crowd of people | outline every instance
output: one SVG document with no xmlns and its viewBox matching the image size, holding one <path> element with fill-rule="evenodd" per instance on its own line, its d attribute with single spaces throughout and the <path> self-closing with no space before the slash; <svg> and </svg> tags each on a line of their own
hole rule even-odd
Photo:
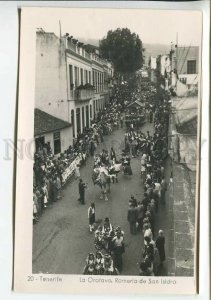
<svg viewBox="0 0 211 300">
<path fill-rule="evenodd" d="M 37 150 L 34 155 L 34 165 L 33 169 L 34 173 L 33 188 L 33 222 L 36 223 L 39 219 L 39 217 L 48 206 L 62 198 L 62 187 L 72 178 L 76 175 L 76 177 L 80 177 L 79 167 L 86 163 L 86 159 L 90 156 L 94 157 L 97 147 L 103 140 L 103 136 L 113 133 L 111 132 L 120 126 L 120 117 L 122 106 L 115 101 L 105 106 L 105 108 L 101 110 L 91 122 L 90 128 L 85 127 L 82 133 L 79 133 L 72 146 L 71 144 L 68 149 L 58 155 L 53 154 L 49 144 L 41 145 L 41 144 L 37 146 Z"/>
<path fill-rule="evenodd" d="M 159 235 L 156 241 L 154 241 L 155 231 L 156 215 L 160 207 L 165 206 L 165 196 L 167 189 L 167 184 L 164 172 L 165 160 L 167 156 L 168 128 L 169 104 L 166 99 L 162 99 L 163 101 L 156 106 L 154 112 L 154 134 L 150 134 L 148 130 L 146 134 L 139 132 L 135 132 L 132 129 L 126 133 L 126 147 L 133 157 L 140 155 L 141 157 L 141 175 L 144 188 L 143 201 L 137 201 L 133 195 L 129 202 L 128 217 L 128 221 L 130 224 L 130 234 L 136 234 L 137 230 L 142 231 L 144 236 L 144 247 L 140 265 L 140 275 L 144 276 L 149 276 L 156 275 L 158 271 L 158 267 L 161 266 L 165 258 L 165 250 L 164 246 L 165 242 L 163 231 L 159 229 Z M 156 257 L 157 253 L 160 259 L 159 265 L 157 264 Z M 134 140 L 137 142 L 133 144 Z M 129 144 L 127 148 L 127 143 Z"/>
<path fill-rule="evenodd" d="M 101 153 L 94 156 L 94 166 L 93 179 L 96 184 L 98 176 L 97 176 L 99 168 L 106 168 L 109 175 L 109 181 L 118 182 L 117 175 L 121 168 L 125 174 L 132 175 L 131 162 L 131 158 L 139 157 L 141 162 L 140 167 L 142 182 L 144 186 L 144 193 L 142 201 L 137 201 L 133 195 L 129 202 L 128 216 L 127 216 L 130 227 L 130 233 L 135 235 L 138 231 L 143 233 L 144 241 L 144 246 L 139 266 L 139 275 L 144 276 L 150 276 L 157 275 L 161 266 L 165 260 L 165 239 L 163 230 L 159 230 L 157 235 L 155 223 L 156 223 L 156 214 L 165 204 L 165 196 L 167 189 L 167 184 L 165 178 L 165 160 L 168 154 L 168 125 L 169 111 L 170 107 L 167 95 L 157 101 L 157 105 L 153 105 L 150 101 L 147 106 L 147 121 L 154 124 L 154 131 L 151 135 L 149 131 L 144 132 L 139 128 L 135 130 L 133 126 L 127 129 L 125 135 L 125 148 L 122 152 L 121 158 L 117 160 L 117 156 L 113 148 L 109 151 L 103 149 Z M 119 226 L 115 231 L 110 224 L 107 217 L 103 226 L 99 226 L 95 232 L 95 242 L 96 256 L 92 253 L 93 257 L 101 256 L 101 261 L 104 261 L 104 255 L 106 255 L 106 261 L 110 261 L 110 266 L 113 274 L 119 274 L 122 270 L 122 255 L 124 252 L 123 247 L 117 251 L 117 256 L 115 257 L 113 240 L 117 235 L 123 242 L 124 238 L 124 233 Z M 84 274 L 89 267 L 89 263 L 87 258 Z M 93 266 L 91 274 L 99 274 Z M 109 225 L 105 231 L 105 223 Z M 93 226 L 90 231 L 95 231 Z M 117 170 L 114 165 L 118 165 Z M 107 272 L 100 274 L 109 274 Z M 153 90 L 153 98 L 154 96 L 154 88 Z"/>
<path fill-rule="evenodd" d="M 96 254 L 90 252 L 87 258 L 83 274 L 88 275 L 86 274 L 93 275 L 117 275 L 121 273 L 123 265 L 122 255 L 123 255 L 125 251 L 124 237 L 124 233 L 119 225 L 115 228 L 111 225 L 110 218 L 106 217 L 102 226 L 100 224 L 97 229 L 94 233 L 94 243 Z"/>
<path fill-rule="evenodd" d="M 133 195 L 129 202 L 129 206 L 127 218 L 130 225 L 130 233 L 135 234 L 139 232 L 143 233 L 144 245 L 139 265 L 139 275 L 144 276 L 149 276 L 158 275 L 159 269 L 165 260 L 165 239 L 163 230 L 159 230 L 157 235 L 156 220 L 156 215 L 159 209 L 165 206 L 165 196 L 167 188 L 167 184 L 165 178 L 165 160 L 168 154 L 168 127 L 169 109 L 168 94 L 159 95 L 159 99 L 155 99 L 156 93 L 156 89 L 149 83 L 145 82 L 141 90 L 142 96 L 146 102 L 145 109 L 146 121 L 154 124 L 154 131 L 151 135 L 149 131 L 145 132 L 131 124 L 126 130 L 125 135 L 125 147 L 122 152 L 121 158 L 117 157 L 115 151 L 112 147 L 110 151 L 103 149 L 102 152 L 94 156 L 94 163 L 93 180 L 95 184 L 102 185 L 98 171 L 105 168 L 109 185 L 109 192 L 111 181 L 118 182 L 118 174 L 122 168 L 124 174 L 132 175 L 131 158 L 139 157 L 141 162 L 140 166 L 140 170 L 144 192 L 142 201 L 138 201 Z M 121 274 L 123 265 L 122 258 L 124 251 L 124 233 L 119 226 L 115 229 L 110 223 L 109 217 L 104 220 L 104 224 L 95 230 L 95 218 L 90 222 L 90 231 L 95 231 L 94 236 L 94 242 L 96 254 L 90 253 L 87 258 L 84 270 L 84 274 L 105 274 L 114 275 Z M 122 104 L 122 108 L 126 106 L 129 95 L 136 99 L 140 89 L 133 90 L 132 94 L 127 85 L 124 83 L 116 93 L 117 104 L 121 98 Z"/>
<path fill-rule="evenodd" d="M 80 178 L 80 166 L 86 163 L 87 157 L 92 156 L 94 160 L 92 179 L 95 184 L 99 185 L 101 189 L 106 188 L 110 192 L 111 183 L 118 183 L 118 174 L 122 170 L 125 175 L 132 175 L 131 160 L 136 157 L 140 157 L 140 170 L 144 192 L 142 201 L 137 200 L 133 195 L 130 200 L 127 217 L 130 227 L 130 233 L 134 235 L 138 231 L 143 233 L 144 245 L 139 266 L 139 275 L 146 276 L 157 275 L 157 265 L 156 260 L 159 255 L 159 266 L 165 261 L 165 241 L 164 232 L 160 229 L 156 239 L 156 213 L 165 206 L 165 197 L 167 186 L 164 174 L 165 160 L 168 154 L 168 131 L 169 103 L 167 98 L 161 97 L 154 102 L 156 93 L 154 87 L 149 83 L 145 83 L 145 88 L 141 89 L 142 96 L 145 102 L 146 121 L 154 124 L 154 131 L 152 135 L 149 131 L 144 132 L 139 128 L 134 128 L 133 124 L 125 131 L 125 146 L 120 158 L 112 147 L 109 151 L 105 148 L 98 154 L 96 150 L 98 145 L 104 141 L 104 135 L 112 134 L 113 130 L 123 127 L 122 113 L 131 97 L 136 100 L 140 92 L 140 87 L 132 91 L 125 83 L 115 89 L 113 96 L 109 105 L 99 112 L 89 128 L 84 128 L 83 132 L 79 133 L 73 145 L 64 152 L 57 156 L 53 155 L 49 145 L 39 146 L 34 158 L 34 200 L 33 221 L 37 222 L 39 216 L 47 206 L 62 198 L 62 188 L 73 175 Z M 83 273 L 87 275 L 116 275 L 121 274 L 123 266 L 122 256 L 125 251 L 124 232 L 119 226 L 113 227 L 108 217 L 104 220 L 103 225 L 96 228 L 95 213 L 95 205 L 93 201 L 88 209 L 89 231 L 94 233 L 94 242 L 95 252 L 88 253 Z M 84 191 L 87 185 L 80 179 L 79 184 L 80 203 L 84 204 Z"/>
<path fill-rule="evenodd" d="M 103 185 L 105 185 L 108 193 L 110 193 L 110 189 L 111 183 L 118 183 L 118 173 L 120 172 L 121 168 L 121 162 L 117 160 L 115 151 L 114 150 L 112 146 L 110 151 L 104 149 L 100 152 L 102 153 L 97 153 L 94 157 L 94 162 L 92 178 L 93 179 L 93 183 L 99 185 L 101 189 L 102 187 L 103 189 Z"/>
</svg>

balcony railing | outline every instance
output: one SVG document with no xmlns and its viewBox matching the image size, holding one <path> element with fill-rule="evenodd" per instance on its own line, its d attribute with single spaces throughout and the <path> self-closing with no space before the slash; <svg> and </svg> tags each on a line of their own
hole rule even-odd
<svg viewBox="0 0 211 300">
<path fill-rule="evenodd" d="M 76 90 L 76 99 L 81 101 L 86 100 L 88 100 L 94 97 L 94 89 L 78 89 L 80 90 Z"/>
</svg>

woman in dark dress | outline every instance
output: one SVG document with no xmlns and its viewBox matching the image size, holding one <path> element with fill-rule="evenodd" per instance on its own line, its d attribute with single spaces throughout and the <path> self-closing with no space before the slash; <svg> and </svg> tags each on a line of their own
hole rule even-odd
<svg viewBox="0 0 211 300">
<path fill-rule="evenodd" d="M 159 255 L 160 259 L 160 263 L 162 266 L 162 264 L 165 260 L 165 238 L 163 232 L 163 230 L 159 230 L 159 235 L 156 241 L 156 247 L 158 250 Z"/>
<path fill-rule="evenodd" d="M 126 157 L 127 164 L 126 168 L 127 172 L 128 175 L 132 175 L 133 174 L 132 171 L 131 164 L 131 160 L 129 156 Z"/>
<path fill-rule="evenodd" d="M 111 147 L 110 156 L 110 157 L 112 161 L 115 160 L 116 162 L 116 154 L 113 148 L 114 147 Z"/>
</svg>

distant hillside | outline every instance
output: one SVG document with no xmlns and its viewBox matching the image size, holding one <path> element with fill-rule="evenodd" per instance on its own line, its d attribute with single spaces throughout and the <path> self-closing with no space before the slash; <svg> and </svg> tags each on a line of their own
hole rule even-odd
<svg viewBox="0 0 211 300">
<path fill-rule="evenodd" d="M 144 53 L 145 59 L 145 63 L 147 64 L 149 60 L 149 57 L 152 56 L 157 56 L 161 54 L 164 55 L 164 54 L 168 54 L 170 51 L 170 45 L 158 44 L 146 44 L 148 43 L 144 44 L 145 51 Z"/>
<path fill-rule="evenodd" d="M 99 47 L 99 40 L 95 39 L 88 39 L 80 37 L 77 37 L 77 39 L 81 42 L 85 44 L 88 44 L 93 45 Z"/>
</svg>

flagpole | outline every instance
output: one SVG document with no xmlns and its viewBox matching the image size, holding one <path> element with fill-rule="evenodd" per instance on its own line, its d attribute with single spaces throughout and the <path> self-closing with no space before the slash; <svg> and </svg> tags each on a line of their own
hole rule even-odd
<svg viewBox="0 0 211 300">
<path fill-rule="evenodd" d="M 59 19 L 59 24 L 60 36 L 60 41 L 61 39 L 61 21 Z"/>
<path fill-rule="evenodd" d="M 178 69 L 178 31 L 176 34 L 176 69 L 178 73 L 177 67 Z"/>
</svg>

